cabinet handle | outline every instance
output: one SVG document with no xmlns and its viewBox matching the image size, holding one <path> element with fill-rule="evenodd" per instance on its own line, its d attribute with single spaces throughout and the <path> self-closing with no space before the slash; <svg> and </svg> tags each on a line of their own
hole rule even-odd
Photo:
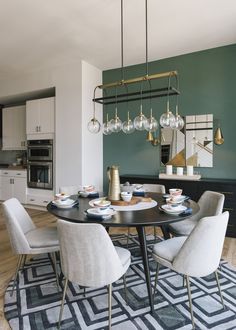
<svg viewBox="0 0 236 330">
<path fill-rule="evenodd" d="M 227 195 L 233 195 L 234 193 L 233 192 L 223 191 L 219 193 Z"/>
<path fill-rule="evenodd" d="M 4 174 L 8 174 L 8 172 L 4 172 Z"/>
<path fill-rule="evenodd" d="M 39 132 L 41 132 L 41 126 L 39 126 Z"/>
<path fill-rule="evenodd" d="M 36 126 L 36 132 L 38 132 L 38 126 Z"/>
<path fill-rule="evenodd" d="M 43 201 L 43 203 L 47 203 L 48 205 L 49 201 L 45 201 L 47 200 Z"/>
<path fill-rule="evenodd" d="M 226 211 L 233 211 L 235 209 L 231 208 L 223 208 L 225 212 Z"/>
<path fill-rule="evenodd" d="M 22 173 L 18 173 L 15 175 L 22 175 Z"/>
<path fill-rule="evenodd" d="M 34 201 L 36 200 L 31 198 L 30 201 Z"/>
</svg>

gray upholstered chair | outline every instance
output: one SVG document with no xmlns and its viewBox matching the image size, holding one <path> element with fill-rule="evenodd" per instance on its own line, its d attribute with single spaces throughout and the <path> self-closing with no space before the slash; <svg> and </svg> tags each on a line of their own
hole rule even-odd
<svg viewBox="0 0 236 330">
<path fill-rule="evenodd" d="M 107 232 L 103 226 L 99 224 L 84 224 L 72 223 L 62 220 L 58 220 L 58 231 L 61 255 L 61 263 L 62 271 L 65 277 L 65 283 L 60 311 L 58 327 L 60 327 L 68 281 L 87 287 L 95 287 L 108 286 L 109 291 L 108 295 L 109 315 L 109 330 L 111 327 L 111 311 L 112 283 L 116 281 L 126 273 L 131 261 L 131 253 L 126 249 L 114 246 Z M 126 287 L 125 279 L 124 277 L 125 291 Z"/>
<path fill-rule="evenodd" d="M 72 185 L 74 186 L 63 186 L 59 187 L 59 193 L 63 193 L 69 195 L 73 195 L 78 194 L 78 191 L 81 190 L 81 186 L 76 186 Z"/>
<path fill-rule="evenodd" d="M 11 294 L 13 294 L 13 291 L 16 284 L 19 269 L 24 266 L 27 255 L 32 254 L 50 253 L 52 260 L 51 259 L 54 270 L 56 274 L 57 286 L 58 282 L 55 252 L 59 251 L 59 243 L 57 233 L 57 228 L 49 227 L 37 228 L 34 224 L 32 220 L 29 215 L 19 201 L 15 198 L 11 198 L 3 203 L 3 209 L 6 221 L 6 226 L 9 234 L 11 246 L 14 253 L 18 255 L 18 259 L 17 266 L 15 273 L 14 281 Z"/>
<path fill-rule="evenodd" d="M 202 277 L 210 275 L 214 272 L 215 274 L 221 300 L 224 308 L 224 304 L 219 283 L 217 269 L 219 265 L 221 256 L 228 222 L 229 214 L 227 211 L 219 215 L 201 218 L 188 237 L 175 237 L 154 245 L 152 254 L 154 259 L 157 263 L 157 268 L 154 289 L 154 295 L 156 289 L 159 269 L 159 265 L 165 266 L 185 276 L 186 278 L 190 309 L 193 328 L 195 327 L 192 306 L 190 284 L 189 277 Z"/>
<path fill-rule="evenodd" d="M 144 188 L 145 192 L 149 192 L 165 194 L 166 192 L 165 186 L 160 184 L 143 184 L 143 190 Z M 127 247 L 128 247 L 130 236 L 130 228 L 128 228 L 127 243 Z M 155 240 L 156 242 L 157 235 L 156 228 L 154 225 L 154 234 Z"/>
<path fill-rule="evenodd" d="M 211 191 L 205 191 L 200 198 L 198 202 L 198 204 L 200 208 L 199 212 L 193 216 L 190 217 L 186 220 L 185 220 L 171 224 L 168 225 L 168 229 L 171 234 L 175 236 L 188 236 L 201 218 L 211 216 L 217 215 L 222 213 L 224 204 L 225 196 L 222 194 L 217 192 Z"/>
</svg>

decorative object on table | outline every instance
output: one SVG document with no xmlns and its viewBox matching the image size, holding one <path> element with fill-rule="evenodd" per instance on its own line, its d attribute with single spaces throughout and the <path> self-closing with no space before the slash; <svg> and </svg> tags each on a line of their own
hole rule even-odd
<svg viewBox="0 0 236 330">
<path fill-rule="evenodd" d="M 166 174 L 168 175 L 172 175 L 173 171 L 173 166 L 171 165 L 166 165 Z"/>
<path fill-rule="evenodd" d="M 86 198 L 86 197 L 90 198 L 94 198 L 99 197 L 99 193 L 96 191 L 94 186 L 92 185 L 85 185 L 82 190 L 78 192 L 79 196 L 82 197 Z"/>
<path fill-rule="evenodd" d="M 183 167 L 177 167 L 177 171 L 176 174 L 179 175 L 183 175 Z"/>
<path fill-rule="evenodd" d="M 107 168 L 107 175 L 109 180 L 108 199 L 112 201 L 120 200 L 120 184 L 119 171 L 119 167 L 114 165 L 111 165 L 113 166 Z"/>
<path fill-rule="evenodd" d="M 187 207 L 183 205 L 181 205 L 173 206 L 169 204 L 165 204 L 161 206 L 160 205 L 160 210 L 163 211 L 168 214 L 174 215 L 178 215 L 182 213 L 187 210 Z"/>
<path fill-rule="evenodd" d="M 127 130 L 127 122 L 122 125 L 124 133 L 128 134 L 134 132 L 134 127 L 138 130 L 147 130 L 149 133 L 149 142 L 153 133 L 157 131 L 158 125 L 157 120 L 153 117 L 151 102 L 152 98 L 167 96 L 167 111 L 161 117 L 160 124 L 173 128 L 174 130 L 178 130 L 182 128 L 184 123 L 183 118 L 179 116 L 178 107 L 178 97 L 176 100 L 176 113 L 174 116 L 169 108 L 170 106 L 170 96 L 179 95 L 179 80 L 177 70 L 161 73 L 156 73 L 149 76 L 148 59 L 148 11 L 147 0 L 145 0 L 145 27 L 146 41 L 145 45 L 146 55 L 146 72 L 144 76 L 136 77 L 138 78 L 125 79 L 124 73 L 123 30 L 123 0 L 121 0 L 121 80 L 114 82 L 97 86 L 95 87 L 93 101 L 105 105 L 112 104 L 116 104 L 116 114 L 114 119 L 106 124 L 111 125 L 111 129 L 103 130 L 104 134 L 111 131 L 116 132 L 120 131 L 121 127 L 121 121 L 117 116 L 117 103 L 127 102 L 127 113 L 128 111 L 128 105 L 130 101 L 134 101 L 141 100 L 140 109 L 140 114 L 135 119 L 133 125 L 128 124 L 129 128 Z M 88 128 L 91 133 L 97 133 L 100 129 L 100 124 L 97 120 L 95 114 L 95 105 L 93 116 L 88 125 Z M 147 119 L 142 108 L 142 99 L 150 99 L 150 118 Z M 163 87 L 159 86 L 157 88 L 152 86 L 151 82 L 159 79 L 163 79 L 168 77 L 168 84 Z M 104 91 L 103 97 L 96 97 L 96 93 L 97 87 L 103 91 L 115 89 L 115 93 L 111 92 L 108 96 Z M 140 83 L 140 90 L 132 88 L 132 91 L 128 91 L 128 85 L 136 85 Z M 126 87 L 126 93 L 117 93 L 117 89 Z M 143 90 L 143 83 L 148 82 L 148 89 Z M 114 126 L 114 121 L 118 121 L 117 130 L 113 130 Z M 174 88 L 171 84 L 171 78 L 175 77 Z M 154 146 L 159 142 L 155 139 Z M 129 115 L 128 117 L 128 122 L 130 123 Z"/>
<path fill-rule="evenodd" d="M 125 293 L 121 278 L 113 287 L 113 291 L 116 298 L 113 312 L 114 326 L 122 329 L 137 328 L 137 323 L 144 325 L 146 329 L 175 330 L 191 329 L 191 319 L 189 314 L 187 288 L 183 286 L 182 276 L 165 267 L 161 266 L 159 271 L 158 290 L 154 299 L 155 313 L 151 314 L 147 306 L 146 289 L 144 285 L 144 273 L 142 259 L 139 249 L 139 241 L 137 235 L 131 235 L 130 243 L 132 258 L 131 266 L 126 275 L 128 295 L 128 306 L 124 303 Z M 58 306 L 60 306 L 62 293 L 58 293 L 55 283 L 53 270 L 46 254 L 27 259 L 24 276 L 20 276 L 17 288 L 19 294 L 10 296 L 13 281 L 9 282 L 4 299 L 4 308 L 5 316 L 12 330 L 19 330 L 19 324 L 27 324 L 29 329 L 39 330 L 55 328 L 55 323 L 58 319 Z M 194 318 L 199 329 L 226 329 L 235 325 L 235 317 L 236 303 L 235 294 L 236 268 L 222 260 L 220 264 L 219 274 L 222 292 L 225 299 L 225 311 L 220 305 L 214 276 L 208 276 L 203 279 L 194 278 Z M 106 315 L 107 288 L 86 288 L 86 298 L 82 289 L 70 282 L 71 292 L 67 296 L 67 302 L 63 319 L 63 328 L 78 328 L 78 324 L 83 325 L 82 329 L 94 327 L 98 330 L 105 329 Z M 111 235 L 115 246 L 125 246 L 126 235 Z M 147 235 L 148 250 L 151 251 L 154 241 L 154 235 Z M 151 277 L 153 281 L 156 267 L 154 261 L 150 260 Z M 25 299 L 28 295 L 32 299 Z M 71 310 L 77 312 L 71 314 Z M 161 242 L 159 236 L 157 241 Z"/>
<path fill-rule="evenodd" d="M 164 173 L 159 173 L 159 177 L 160 179 L 175 180 L 175 179 L 180 180 L 188 180 L 197 181 L 201 179 L 201 174 L 193 174 L 192 176 L 184 174 L 185 175 L 178 175 L 176 174 L 168 175 Z"/>
<path fill-rule="evenodd" d="M 124 182 L 126 183 L 120 185 L 121 192 L 129 192 L 133 193 L 136 188 L 136 184 L 130 184 L 130 182 L 126 181 L 128 182 Z"/>
<path fill-rule="evenodd" d="M 130 192 L 121 192 L 121 199 L 126 202 L 130 202 L 132 198 L 132 193 Z"/>
<path fill-rule="evenodd" d="M 187 175 L 189 176 L 193 176 L 194 172 L 193 174 L 193 166 L 191 165 L 187 165 Z"/>
</svg>

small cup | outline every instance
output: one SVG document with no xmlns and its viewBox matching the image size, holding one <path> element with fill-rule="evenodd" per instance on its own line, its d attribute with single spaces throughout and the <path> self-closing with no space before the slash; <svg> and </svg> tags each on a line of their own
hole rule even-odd
<svg viewBox="0 0 236 330">
<path fill-rule="evenodd" d="M 132 193 L 130 192 L 122 192 L 121 195 L 122 200 L 126 202 L 130 202 L 132 198 Z"/>
<path fill-rule="evenodd" d="M 180 196 L 182 193 L 182 189 L 176 188 L 171 188 L 173 189 L 169 189 L 169 194 L 172 196 Z"/>
</svg>

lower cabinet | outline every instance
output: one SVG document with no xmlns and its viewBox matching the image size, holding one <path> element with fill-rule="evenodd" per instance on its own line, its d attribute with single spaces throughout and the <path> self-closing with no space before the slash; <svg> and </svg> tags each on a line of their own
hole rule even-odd
<svg viewBox="0 0 236 330">
<path fill-rule="evenodd" d="M 236 237 L 236 180 L 224 179 L 202 179 L 197 181 L 179 180 L 171 180 L 159 179 L 158 177 L 149 175 L 122 175 L 120 178 L 121 183 L 125 183 L 127 180 L 131 183 L 138 183 L 142 184 L 147 183 L 157 184 L 161 184 L 165 185 L 167 194 L 170 188 L 179 188 L 183 189 L 183 194 L 190 196 L 193 200 L 198 201 L 203 192 L 207 190 L 216 191 L 224 194 L 225 196 L 224 211 L 229 211 L 230 216 L 229 219 L 226 236 L 232 237 Z"/>
<path fill-rule="evenodd" d="M 27 185 L 26 178 L 26 171 L 18 171 L 12 170 L 6 171 L 8 170 L 2 170 L 1 173 L 1 197 L 0 195 L 1 200 L 6 200 L 13 197 L 17 198 L 20 202 L 25 204 L 26 202 L 26 189 Z"/>
<path fill-rule="evenodd" d="M 46 207 L 49 202 L 53 200 L 54 194 L 52 190 L 28 188 L 27 193 L 27 204 L 34 206 L 42 206 Z"/>
</svg>

